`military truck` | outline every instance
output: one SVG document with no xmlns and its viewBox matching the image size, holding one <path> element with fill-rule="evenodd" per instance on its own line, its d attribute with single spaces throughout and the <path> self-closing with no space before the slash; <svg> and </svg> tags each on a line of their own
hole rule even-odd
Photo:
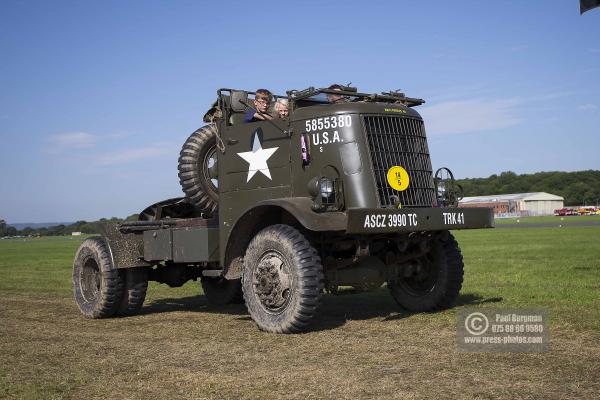
<svg viewBox="0 0 600 400">
<path fill-rule="evenodd" d="M 245 302 L 248 312 L 261 330 L 286 334 L 304 331 L 315 316 L 324 291 L 336 294 L 341 286 L 365 291 L 386 285 L 395 301 L 403 308 L 417 313 L 450 307 L 458 296 L 463 280 L 463 258 L 451 230 L 493 227 L 493 214 L 489 208 L 457 208 L 461 192 L 448 169 L 442 168 L 433 173 L 423 120 L 414 107 L 425 102 L 396 91 L 372 94 L 359 92 L 356 88 L 345 86 L 336 89 L 314 88 L 290 91 L 273 99 L 286 98 L 289 102 L 289 117 L 245 123 L 245 114 L 253 104 L 254 92 L 224 88 L 217 91 L 217 100 L 204 119 L 207 125 L 193 132 L 184 144 L 179 157 L 179 178 L 185 196 L 156 203 L 139 213 L 139 220 L 107 226 L 103 235 L 85 240 L 75 255 L 73 278 L 75 301 L 85 317 L 96 318 L 135 314 L 143 305 L 149 279 L 177 288 L 190 280 L 199 280 L 209 302 L 216 305 Z"/>
</svg>

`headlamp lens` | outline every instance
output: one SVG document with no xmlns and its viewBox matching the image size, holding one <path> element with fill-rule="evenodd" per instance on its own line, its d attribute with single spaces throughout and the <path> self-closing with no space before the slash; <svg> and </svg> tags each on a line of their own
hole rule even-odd
<svg viewBox="0 0 600 400">
<path fill-rule="evenodd" d="M 330 197 L 334 190 L 334 188 L 333 181 L 328 178 L 324 177 L 319 180 L 319 191 L 322 197 L 326 198 Z"/>
</svg>

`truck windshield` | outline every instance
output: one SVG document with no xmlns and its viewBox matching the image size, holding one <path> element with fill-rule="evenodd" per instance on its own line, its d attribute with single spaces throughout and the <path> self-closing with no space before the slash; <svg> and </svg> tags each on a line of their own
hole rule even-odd
<svg viewBox="0 0 600 400">
<path fill-rule="evenodd" d="M 364 96 L 360 96 L 343 94 L 334 94 L 318 93 L 314 95 L 301 100 L 296 103 L 299 108 L 310 106 L 319 105 L 336 104 L 340 104 L 360 101 Z"/>
<path fill-rule="evenodd" d="M 405 94 L 399 91 L 394 91 L 372 94 L 356 92 L 356 88 L 347 88 L 343 90 L 324 88 L 317 89 L 313 87 L 308 88 L 300 91 L 294 90 L 287 91 L 290 100 L 295 104 L 294 108 L 298 108 L 323 104 L 333 104 L 357 102 L 365 101 L 402 104 L 409 107 L 417 106 L 423 104 L 425 101 L 421 99 L 405 97 Z"/>
</svg>

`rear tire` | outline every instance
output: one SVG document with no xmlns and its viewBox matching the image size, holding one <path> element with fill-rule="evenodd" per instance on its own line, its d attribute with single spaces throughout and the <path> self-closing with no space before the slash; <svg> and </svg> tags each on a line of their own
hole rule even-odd
<svg viewBox="0 0 600 400">
<path fill-rule="evenodd" d="M 392 296 L 399 305 L 408 311 L 422 312 L 448 308 L 453 305 L 462 287 L 464 268 L 463 258 L 458 244 L 452 235 L 448 234 L 447 241 L 433 240 L 430 252 L 419 260 L 425 272 L 418 276 L 400 277 L 395 281 L 388 282 L 388 287 Z"/>
<path fill-rule="evenodd" d="M 315 315 L 321 298 L 323 287 L 323 268 L 317 252 L 303 235 L 295 229 L 286 225 L 273 225 L 262 230 L 252 239 L 245 253 L 243 264 L 242 286 L 245 303 L 251 316 L 261 330 L 278 333 L 292 333 L 304 331 Z"/>
<path fill-rule="evenodd" d="M 193 132 L 183 145 L 178 162 L 178 174 L 181 186 L 189 202 L 195 206 L 202 212 L 211 215 L 218 209 L 218 191 L 216 178 L 211 177 L 210 170 L 216 163 L 216 141 L 217 127 L 214 123 L 203 127 Z"/>
<path fill-rule="evenodd" d="M 94 237 L 85 240 L 80 246 L 75 257 L 72 277 L 75 301 L 84 317 L 93 319 L 110 317 L 115 314 L 121 302 L 124 285 L 118 270 L 114 268 L 108 245 L 104 238 Z"/>
<path fill-rule="evenodd" d="M 205 295 L 210 304 L 220 306 L 230 304 L 239 304 L 243 303 L 243 296 L 241 286 L 241 279 L 229 280 L 222 278 L 213 278 L 203 277 L 201 280 L 201 284 Z"/>
<path fill-rule="evenodd" d="M 141 309 L 145 300 L 148 284 L 148 272 L 146 268 L 128 268 L 120 270 L 121 274 L 121 278 L 124 283 L 122 299 L 117 311 L 117 315 L 124 316 L 129 316 L 137 314 Z"/>
</svg>

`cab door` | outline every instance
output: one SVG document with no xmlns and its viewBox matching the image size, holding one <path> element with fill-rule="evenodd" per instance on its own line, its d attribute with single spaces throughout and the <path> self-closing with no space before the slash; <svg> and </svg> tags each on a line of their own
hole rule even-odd
<svg viewBox="0 0 600 400">
<path fill-rule="evenodd" d="M 219 152 L 218 157 L 219 187 L 219 193 L 224 194 L 234 192 L 258 191 L 266 189 L 273 189 L 278 192 L 289 192 L 290 184 L 290 139 L 288 135 L 283 133 L 287 128 L 286 120 L 274 119 L 272 124 L 266 121 L 247 123 L 231 126 L 225 126 L 221 124 L 221 136 L 225 146 L 224 152 Z"/>
<path fill-rule="evenodd" d="M 282 132 L 287 129 L 287 121 L 276 119 L 271 123 L 263 121 L 223 127 L 221 134 L 225 147 L 225 151 L 218 154 L 219 188 L 220 261 L 224 262 L 227 243 L 232 230 L 240 217 L 262 200 L 290 197 L 291 193 L 290 148 L 290 138 Z"/>
</svg>

